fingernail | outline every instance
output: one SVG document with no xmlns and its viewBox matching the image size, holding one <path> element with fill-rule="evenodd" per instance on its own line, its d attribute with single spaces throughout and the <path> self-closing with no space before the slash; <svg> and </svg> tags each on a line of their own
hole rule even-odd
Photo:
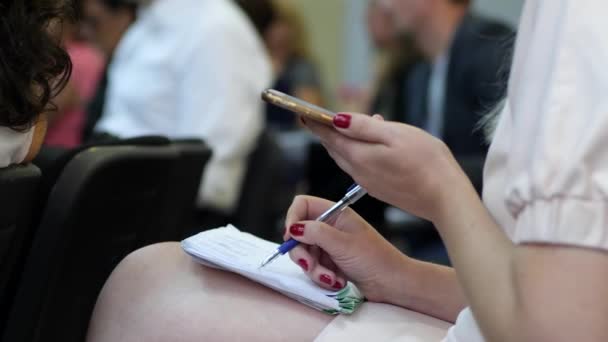
<svg viewBox="0 0 608 342">
<path fill-rule="evenodd" d="M 303 116 L 300 116 L 300 122 L 305 126 L 307 125 L 306 121 Z"/>
<path fill-rule="evenodd" d="M 306 271 L 308 271 L 309 267 L 308 262 L 304 259 L 299 259 L 298 262 L 297 262 L 300 267 Z"/>
<path fill-rule="evenodd" d="M 333 119 L 333 122 L 335 126 L 340 128 L 345 129 L 349 128 L 351 123 L 351 115 L 347 114 L 345 114 L 339 113 L 341 114 L 337 114 Z"/>
<path fill-rule="evenodd" d="M 328 285 L 332 285 L 332 280 L 330 276 L 328 275 L 322 274 L 319 279 L 320 279 L 320 281 Z"/>
<path fill-rule="evenodd" d="M 304 234 L 304 230 L 305 228 L 304 224 L 294 224 L 289 228 L 291 235 L 296 236 L 301 236 Z"/>
<path fill-rule="evenodd" d="M 342 289 L 343 287 L 343 285 L 338 281 L 336 281 L 333 286 L 334 289 Z"/>
</svg>

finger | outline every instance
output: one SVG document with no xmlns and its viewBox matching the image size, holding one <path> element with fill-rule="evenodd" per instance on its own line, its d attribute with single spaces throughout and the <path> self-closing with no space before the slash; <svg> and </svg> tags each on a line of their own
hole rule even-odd
<svg viewBox="0 0 608 342">
<path fill-rule="evenodd" d="M 290 226 L 299 221 L 314 220 L 324 212 L 336 203 L 316 197 L 301 195 L 295 197 L 287 212 L 285 221 L 286 229 L 286 234 Z"/>
<path fill-rule="evenodd" d="M 341 269 L 340 269 L 326 252 L 322 251 L 320 256 L 317 262 L 322 266 L 332 271 L 335 275 L 335 281 L 331 288 L 338 289 L 342 289 L 346 284 L 347 279 Z"/>
<path fill-rule="evenodd" d="M 382 121 L 385 121 L 384 117 L 380 114 L 374 114 L 372 117 L 375 119 Z"/>
<path fill-rule="evenodd" d="M 325 289 L 335 291 L 343 288 L 345 283 L 344 279 L 337 276 L 335 272 L 322 265 L 317 263 L 314 268 L 313 267 L 309 273 L 310 279 L 317 284 Z"/>
<path fill-rule="evenodd" d="M 318 246 L 333 257 L 344 254 L 345 249 L 348 247 L 351 234 L 340 230 L 319 221 L 303 221 L 293 225 L 289 228 L 290 236 L 301 243 L 309 245 Z M 352 224 L 343 226 L 343 230 L 360 230 L 361 226 L 357 224 Z"/>
<path fill-rule="evenodd" d="M 335 202 L 330 201 L 316 197 L 303 195 L 295 197 L 286 215 L 286 230 L 284 236 L 285 241 L 290 238 L 289 229 L 293 224 L 303 221 L 315 220 L 335 204 Z M 358 218 L 358 215 L 348 208 L 340 215 L 346 218 Z"/>
<path fill-rule="evenodd" d="M 325 124 L 322 124 L 316 121 L 309 119 L 304 118 L 305 125 L 307 129 L 308 129 L 313 133 L 318 136 L 324 135 L 332 133 L 337 134 L 339 134 L 334 128 Z"/>
<path fill-rule="evenodd" d="M 338 152 L 336 150 L 329 146 L 323 145 L 326 149 L 331 158 L 335 161 L 339 168 L 349 175 L 353 174 L 355 170 L 355 168 L 350 162 L 350 161 L 345 158 Z"/>
<path fill-rule="evenodd" d="M 387 129 L 387 123 L 383 121 L 365 114 L 349 113 L 338 113 L 334 118 L 334 128 L 342 134 L 356 140 L 382 144 L 387 144 L 388 141 L 386 133 Z"/>
<path fill-rule="evenodd" d="M 291 260 L 302 268 L 303 271 L 308 274 L 315 266 L 318 262 L 318 256 L 316 257 L 309 252 L 308 248 L 309 246 L 301 244 L 292 249 L 289 253 L 289 256 Z"/>
<path fill-rule="evenodd" d="M 322 252 L 319 247 L 313 246 L 299 245 L 292 250 L 289 254 L 290 259 L 297 264 L 312 281 L 325 288 L 331 290 L 338 290 L 343 288 L 346 283 L 346 279 L 341 272 L 337 272 L 337 268 L 332 269 L 320 264 L 319 260 L 321 255 L 324 255 L 324 258 L 328 258 L 327 254 Z"/>
<path fill-rule="evenodd" d="M 321 251 L 321 252 L 318 259 L 317 259 L 319 264 L 335 272 L 338 270 L 338 266 L 335 263 L 327 253 L 323 251 Z"/>
</svg>

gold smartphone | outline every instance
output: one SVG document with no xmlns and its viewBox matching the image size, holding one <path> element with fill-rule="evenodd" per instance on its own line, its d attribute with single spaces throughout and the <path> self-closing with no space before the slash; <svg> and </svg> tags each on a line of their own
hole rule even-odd
<svg viewBox="0 0 608 342">
<path fill-rule="evenodd" d="M 333 127 L 333 119 L 336 114 L 330 111 L 302 100 L 272 89 L 267 89 L 262 94 L 262 99 L 267 102 L 292 112 L 302 115 L 304 118 L 313 120 L 320 123 Z"/>
</svg>

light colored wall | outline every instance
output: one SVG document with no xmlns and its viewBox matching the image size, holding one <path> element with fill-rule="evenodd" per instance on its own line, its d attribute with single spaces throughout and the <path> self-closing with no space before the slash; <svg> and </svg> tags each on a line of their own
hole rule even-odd
<svg viewBox="0 0 608 342">
<path fill-rule="evenodd" d="M 334 91 L 338 86 L 343 78 L 341 65 L 346 57 L 345 50 L 344 31 L 346 18 L 345 14 L 352 0 L 282 0 L 285 1 L 292 1 L 295 6 L 300 10 L 309 31 L 311 47 L 313 55 L 319 64 L 326 92 L 331 100 L 333 97 Z"/>
</svg>

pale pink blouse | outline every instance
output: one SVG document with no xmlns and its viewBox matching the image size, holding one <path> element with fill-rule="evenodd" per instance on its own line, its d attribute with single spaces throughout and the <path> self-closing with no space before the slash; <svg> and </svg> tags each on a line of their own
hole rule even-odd
<svg viewBox="0 0 608 342">
<path fill-rule="evenodd" d="M 608 10 L 608 3 L 604 0 L 530 0 L 526 2 L 520 26 L 509 88 L 509 97 L 499 122 L 488 157 L 484 177 L 484 202 L 496 220 L 515 243 L 547 243 L 608 250 L 608 65 L 608 21 L 604 18 Z M 469 309 L 462 312 L 457 323 L 449 332 L 447 341 L 472 342 L 484 341 Z"/>
</svg>

